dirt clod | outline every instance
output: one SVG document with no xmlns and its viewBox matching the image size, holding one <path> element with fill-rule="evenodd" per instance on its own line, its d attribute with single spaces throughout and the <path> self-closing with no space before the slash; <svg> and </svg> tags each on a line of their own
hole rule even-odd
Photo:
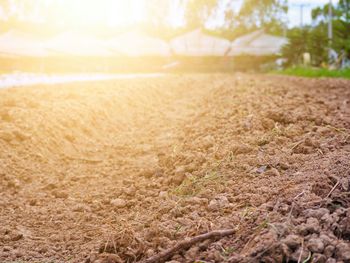
<svg viewBox="0 0 350 263">
<path fill-rule="evenodd" d="M 324 249 L 324 244 L 321 239 L 316 238 L 312 238 L 310 239 L 309 239 L 307 243 L 307 247 L 311 252 L 316 253 L 322 253 Z"/>
<path fill-rule="evenodd" d="M 127 203 L 124 199 L 116 198 L 118 199 L 113 199 L 110 201 L 111 205 L 112 205 L 117 208 L 124 208 L 127 204 Z"/>
</svg>

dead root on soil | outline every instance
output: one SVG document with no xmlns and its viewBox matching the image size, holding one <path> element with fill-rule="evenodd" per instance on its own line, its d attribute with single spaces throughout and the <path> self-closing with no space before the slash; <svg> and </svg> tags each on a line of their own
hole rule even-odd
<svg viewBox="0 0 350 263">
<path fill-rule="evenodd" d="M 212 231 L 208 233 L 196 236 L 192 238 L 185 239 L 185 240 L 180 242 L 176 245 L 175 246 L 160 253 L 149 258 L 139 262 L 140 263 L 160 263 L 165 262 L 170 258 L 176 254 L 184 250 L 188 249 L 197 243 L 210 239 L 219 239 L 228 236 L 232 235 L 236 232 L 235 231 L 234 229 L 230 229 L 226 230 L 222 230 Z"/>
</svg>

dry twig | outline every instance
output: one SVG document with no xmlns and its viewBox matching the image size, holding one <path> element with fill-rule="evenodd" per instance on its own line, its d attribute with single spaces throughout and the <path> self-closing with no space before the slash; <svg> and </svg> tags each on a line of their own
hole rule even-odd
<svg viewBox="0 0 350 263">
<path fill-rule="evenodd" d="M 160 263 L 164 262 L 176 254 L 183 250 L 187 250 L 195 244 L 203 241 L 209 239 L 217 239 L 234 234 L 236 230 L 232 229 L 228 229 L 230 230 L 222 230 L 214 231 L 204 234 L 196 236 L 192 238 L 183 240 L 173 247 L 140 262 L 141 263 Z"/>
<path fill-rule="evenodd" d="M 303 138 L 302 140 L 294 144 L 291 149 L 292 151 L 305 141 Z"/>
<path fill-rule="evenodd" d="M 327 195 L 324 199 L 326 199 L 330 197 L 330 196 L 338 186 L 340 184 L 340 180 L 338 180 L 338 181 Z"/>
<path fill-rule="evenodd" d="M 298 263 L 301 263 L 303 251 L 304 251 L 304 239 L 302 239 L 301 251 L 300 252 L 298 260 Z"/>
</svg>

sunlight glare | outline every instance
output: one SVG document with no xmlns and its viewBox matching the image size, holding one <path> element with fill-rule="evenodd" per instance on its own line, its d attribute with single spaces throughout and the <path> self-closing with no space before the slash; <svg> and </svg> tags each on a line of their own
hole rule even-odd
<svg viewBox="0 0 350 263">
<path fill-rule="evenodd" d="M 55 16 L 60 18 L 60 23 L 67 25 L 73 25 L 84 26 L 99 25 L 120 26 L 129 25 L 133 23 L 141 21 L 145 16 L 144 8 L 145 2 L 144 0 L 133 0 L 129 1 L 121 0 L 45 0 L 49 2 L 50 11 L 55 14 Z"/>
</svg>

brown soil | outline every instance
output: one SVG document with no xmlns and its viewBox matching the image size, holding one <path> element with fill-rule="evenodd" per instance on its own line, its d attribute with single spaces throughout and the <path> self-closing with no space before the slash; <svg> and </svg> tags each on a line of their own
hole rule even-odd
<svg viewBox="0 0 350 263">
<path fill-rule="evenodd" d="M 316 80 L 276 76 L 235 74 L 237 75 L 203 75 L 169 76 L 156 79 L 139 79 L 0 90 L 0 262 L 137 262 L 155 255 L 189 238 L 215 230 L 235 229 L 235 233 L 229 236 L 204 240 L 179 251 L 168 260 L 178 262 L 350 262 L 350 82 L 343 80 Z"/>
</svg>

